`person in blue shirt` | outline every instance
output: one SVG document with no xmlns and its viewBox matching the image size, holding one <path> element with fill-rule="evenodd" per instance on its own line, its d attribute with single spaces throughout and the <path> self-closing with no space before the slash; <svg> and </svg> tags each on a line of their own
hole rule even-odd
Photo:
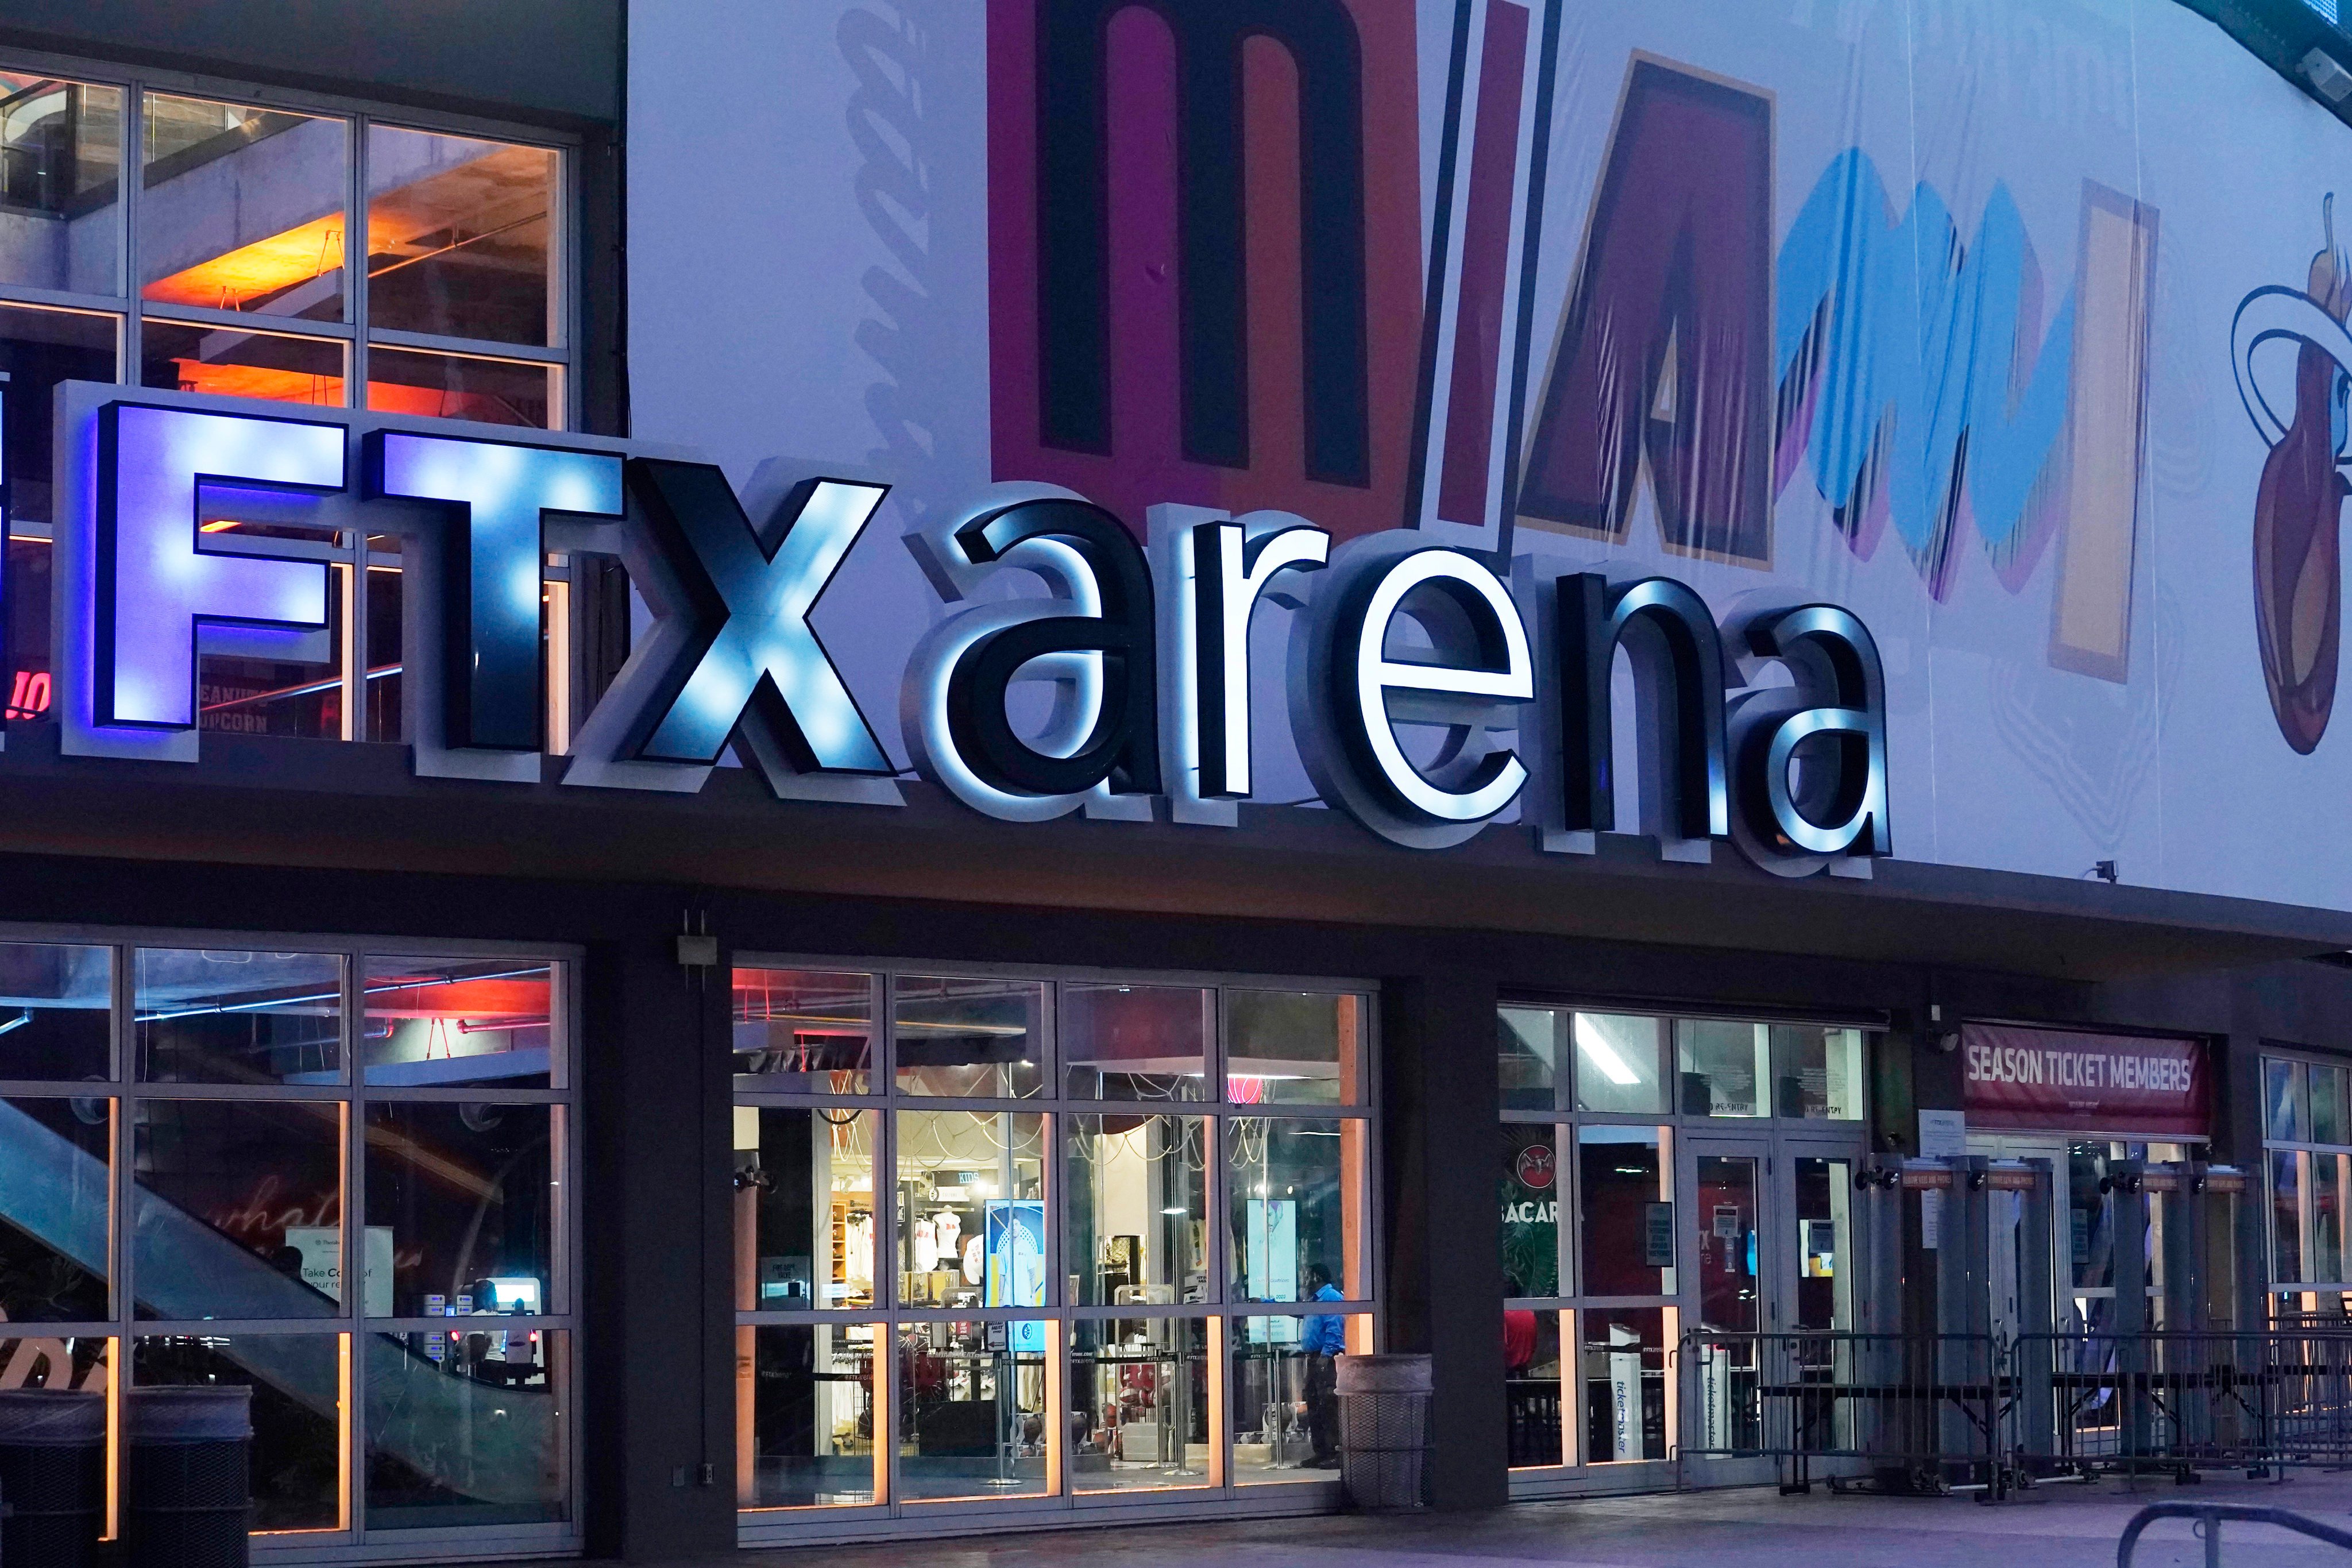
<svg viewBox="0 0 2352 1568">
<path fill-rule="evenodd" d="M 1345 1324 L 1338 1313 L 1316 1313 L 1304 1316 L 1300 1343 L 1306 1364 L 1306 1388 L 1311 1447 L 1307 1468 L 1334 1468 L 1339 1466 L 1335 1358 L 1345 1352 Z M 1307 1274 L 1309 1299 L 1319 1303 L 1344 1300 L 1327 1267 L 1318 1263 L 1309 1266 Z"/>
</svg>

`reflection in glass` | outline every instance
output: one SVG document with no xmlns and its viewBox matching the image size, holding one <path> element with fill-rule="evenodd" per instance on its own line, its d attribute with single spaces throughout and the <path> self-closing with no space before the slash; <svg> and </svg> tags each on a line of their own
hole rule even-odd
<svg viewBox="0 0 2352 1568">
<path fill-rule="evenodd" d="M 132 1274 L 139 1318 L 149 1320 L 320 1318 L 335 1314 L 341 1298 L 344 1105 L 333 1102 L 240 1100 L 148 1100 L 138 1101 L 133 1133 Z"/>
<path fill-rule="evenodd" d="M 1564 1323 L 1571 1323 L 1574 1313 L 1518 1308 L 1504 1310 L 1507 1464 L 1513 1468 L 1551 1468 L 1572 1462 L 1567 1444 L 1570 1427 L 1564 1415 L 1567 1364 L 1561 1353 Z"/>
<path fill-rule="evenodd" d="M 870 1093 L 875 1035 L 873 983 L 871 974 L 739 967 L 732 972 L 731 1047 L 734 1071 L 746 1089 L 856 1094 Z"/>
<path fill-rule="evenodd" d="M 1775 1114 L 1790 1118 L 1861 1120 L 1865 1114 L 1864 1098 L 1864 1040 L 1861 1029 L 1813 1026 L 1773 1025 L 1769 1028 Z"/>
<path fill-rule="evenodd" d="M 1202 990 L 1141 986 L 1064 984 L 1058 991 L 1058 1024 L 1067 1094 L 1073 1098 L 1126 1100 L 1194 1100 L 1206 1099 L 1206 1057 L 1216 994 Z"/>
<path fill-rule="evenodd" d="M 366 612 L 364 626 L 366 645 L 364 726 L 360 738 L 373 742 L 394 743 L 404 740 L 402 711 L 403 669 L 403 578 L 400 560 L 404 545 L 397 537 L 371 536 L 367 544 L 371 558 L 392 557 L 389 562 L 373 558 L 365 572 Z"/>
<path fill-rule="evenodd" d="M 342 1068 L 341 1026 L 345 961 L 341 955 L 148 948 L 136 952 L 134 1035 L 141 1078 L 149 1082 L 332 1084 L 340 1081 Z"/>
<path fill-rule="evenodd" d="M 1849 1331 L 1854 1328 L 1852 1209 L 1853 1194 L 1852 1166 L 1848 1161 L 1806 1156 L 1795 1159 L 1793 1171 L 1799 1263 L 1793 1327 L 1800 1330 Z"/>
<path fill-rule="evenodd" d="M 53 521 L 53 390 L 61 381 L 116 381 L 121 318 L 111 315 L 0 303 L 0 370 L 9 376 L 5 402 L 5 448 L 0 454 L 8 483 L 10 517 L 16 521 Z M 28 604 L 13 580 L 7 587 L 21 621 Z M 16 668 L 48 669 L 47 642 L 42 642 L 38 665 L 30 667 L 20 658 Z M 0 230 L 8 221 L 5 209 L 0 209 Z M 37 613 L 46 621 L 46 599 Z"/>
<path fill-rule="evenodd" d="M 103 1397 L 109 1386 L 110 1340 L 101 1336 L 0 1338 L 0 1383 L 7 1387 L 85 1393 Z"/>
<path fill-rule="evenodd" d="M 2352 1143 L 2352 1123 L 2347 1123 L 2346 1073 L 2343 1068 L 2307 1063 L 2305 1069 L 2310 1123 L 2310 1141 L 2316 1143 L 2337 1144 Z"/>
<path fill-rule="evenodd" d="M 1558 1093 L 1565 1076 L 1559 1072 L 1559 1034 L 1568 1015 L 1556 1009 L 1507 1006 L 1497 1009 L 1497 1057 L 1500 1106 L 1504 1109 L 1557 1110 Z"/>
<path fill-rule="evenodd" d="M 119 88 L 55 79 L 23 71 L 0 71 L 0 283 L 79 293 L 111 294 L 119 290 L 122 94 Z"/>
<path fill-rule="evenodd" d="M 1596 1297 L 1675 1295 L 1674 1215 L 1670 1180 L 1662 1154 L 1663 1129 L 1587 1125 L 1577 1131 L 1582 1294 Z"/>
<path fill-rule="evenodd" d="M 1572 1015 L 1577 1107 L 1580 1110 L 1654 1114 L 1667 1110 L 1666 1080 L 1660 1069 L 1664 1020 L 1650 1016 L 1578 1013 Z"/>
<path fill-rule="evenodd" d="M 1759 1272 L 1759 1160 L 1753 1157 L 1701 1154 L 1696 1158 L 1696 1193 L 1689 1231 L 1698 1278 L 1700 1338 L 1693 1343 L 1688 1373 L 1695 1379 L 1696 1429 L 1685 1439 L 1689 1447 L 1701 1451 L 1753 1451 L 1761 1438 L 1757 1399 L 1759 1344 L 1738 1336 L 1758 1333 L 1764 1326 Z M 1717 1341 L 1703 1337 L 1711 1331 L 1727 1335 Z"/>
<path fill-rule="evenodd" d="M 1751 1333 L 1761 1330 L 1761 1300 L 1757 1276 L 1757 1243 L 1759 1160 L 1751 1157 L 1701 1154 L 1696 1157 L 1696 1202 L 1692 1234 L 1697 1262 L 1700 1328 Z"/>
<path fill-rule="evenodd" d="M 2078 1289 L 2112 1291 L 2115 1282 L 2114 1236 L 2114 1194 L 2101 1190 L 2108 1168 L 2108 1146 L 2101 1142 L 2076 1142 L 2068 1144 L 2070 1251 L 2074 1263 L 2073 1285 Z"/>
<path fill-rule="evenodd" d="M 897 1221 L 900 1300 L 902 1304 L 979 1308 L 1045 1306 L 1045 1117 L 1032 1113 L 955 1111 L 901 1111 L 897 1114 Z"/>
<path fill-rule="evenodd" d="M 366 404 L 370 409 L 542 429 L 555 427 L 560 406 L 557 367 L 542 363 L 392 348 L 378 344 L 370 349 Z"/>
<path fill-rule="evenodd" d="M 285 634 L 286 651 L 275 657 L 252 657 L 200 650 L 198 658 L 198 728 L 211 731 L 329 740 L 341 738 L 344 686 L 345 609 L 343 588 L 347 568 L 332 567 L 326 630 L 313 644 L 324 656 L 315 663 L 304 658 L 299 634 Z M 299 537 L 314 531 L 216 517 L 199 525 L 207 536 Z"/>
<path fill-rule="evenodd" d="M 1068 1373 L 1071 1490 L 1085 1492 L 1201 1487 L 1209 1482 L 1208 1322 L 1203 1319 L 1159 1319 L 1072 1322 Z"/>
<path fill-rule="evenodd" d="M 2263 1062 L 2265 1121 L 2265 1137 L 2273 1141 L 2295 1142 L 2303 1140 L 2304 1073 L 2301 1063 L 2266 1058 Z"/>
<path fill-rule="evenodd" d="M 733 1110 L 737 1309 L 746 1310 L 803 1310 L 874 1305 L 877 1221 L 873 1183 L 873 1142 L 878 1113 L 832 1109 L 738 1106 Z"/>
<path fill-rule="evenodd" d="M 2300 1283 L 2308 1278 L 2304 1269 L 2301 1166 L 2306 1157 L 2295 1151 L 2277 1150 L 2269 1152 L 2273 1241 L 2272 1279 L 2280 1283 Z"/>
<path fill-rule="evenodd" d="M 250 108 L 189 97 L 146 93 L 140 227 L 142 297 L 149 301 L 322 321 L 340 321 L 343 316 L 347 125 L 341 120 Z"/>
<path fill-rule="evenodd" d="M 1503 1127 L 1503 1156 L 1499 1178 L 1501 1256 L 1505 1300 L 1552 1298 L 1567 1294 L 1560 1280 L 1559 1229 L 1560 1167 L 1559 1150 L 1566 1131 L 1549 1124 L 1506 1123 Z"/>
<path fill-rule="evenodd" d="M 366 1336 L 365 1388 L 368 1443 L 365 1458 L 365 1521 L 370 1531 L 557 1521 L 568 1517 L 563 1441 L 567 1404 L 566 1335 L 557 1331 L 499 1327 L 494 1318 L 457 1330 Z"/>
<path fill-rule="evenodd" d="M 250 1387 L 252 1527 L 255 1531 L 331 1531 L 346 1527 L 341 1454 L 344 1338 L 335 1334 L 242 1334 L 230 1337 L 143 1337 L 133 1342 L 133 1388 Z M 134 1458 L 128 1505 L 137 1510 L 139 1468 Z"/>
<path fill-rule="evenodd" d="M 6 617 L 5 662 L 0 665 L 1 697 L 0 716 L 9 721 L 37 721 L 51 710 L 56 695 L 51 657 L 51 547 L 49 540 L 27 536 L 5 540 L 5 580 L 0 580 L 0 595 L 5 595 Z M 0 338 L 0 369 L 4 369 L 7 344 Z M 11 460 L 0 455 L 0 465 Z"/>
<path fill-rule="evenodd" d="M 746 1509 L 857 1506 L 875 1501 L 880 1456 L 876 1445 L 876 1347 L 885 1330 L 875 1322 L 744 1326 L 737 1329 L 739 1377 L 738 1504 Z"/>
<path fill-rule="evenodd" d="M 1169 1304 L 1206 1300 L 1206 1119 L 1157 1115 L 1077 1115 L 1067 1118 L 1065 1258 L 1074 1305 Z"/>
<path fill-rule="evenodd" d="M 1361 1181 L 1363 1122 L 1331 1119 L 1234 1117 L 1224 1124 L 1227 1160 L 1230 1285 L 1236 1299 L 1252 1301 L 1361 1299 L 1365 1293 L 1357 1274 L 1356 1217 L 1345 1200 Z"/>
<path fill-rule="evenodd" d="M 2315 1152 L 2308 1157 L 2310 1224 L 2307 1279 L 2319 1284 L 2343 1281 L 2346 1156 Z"/>
<path fill-rule="evenodd" d="M 107 1282 L 111 1236 L 111 1167 L 115 1102 L 106 1098 L 19 1099 L 0 1100 L 0 1318 L 11 1322 L 102 1321 L 110 1315 Z M 0 1387 L 11 1384 L 0 1373 Z"/>
<path fill-rule="evenodd" d="M 1352 994 L 1260 991 L 1228 992 L 1227 1076 L 1229 1099 L 1241 1103 L 1356 1104 L 1360 1102 L 1361 998 Z"/>
<path fill-rule="evenodd" d="M 142 327 L 141 384 L 148 387 L 324 406 L 341 406 L 344 398 L 345 346 L 337 340 L 253 331 L 238 328 L 179 323 L 150 318 Z"/>
<path fill-rule="evenodd" d="M 1368 1337 L 1368 1319 L 1317 1314 L 1301 1317 L 1244 1317 L 1229 1319 L 1230 1421 L 1233 1430 L 1232 1481 L 1243 1485 L 1333 1479 L 1339 1459 L 1335 1357 L 1353 1340 L 1360 1343 Z"/>
<path fill-rule="evenodd" d="M 555 991 L 553 966 L 528 960 L 407 958 L 371 955 L 363 984 L 364 1022 L 360 1053 L 366 1083 L 381 1087 L 456 1086 L 493 1083 L 517 1088 L 549 1087 Z"/>
<path fill-rule="evenodd" d="M 1013 1321 L 907 1323 L 899 1329 L 899 1496 L 907 1500 L 1040 1495 L 1047 1490 L 1046 1363 L 1050 1334 L 1045 1321 Z"/>
<path fill-rule="evenodd" d="M 465 1310 L 541 1313 L 558 1310 L 549 1297 L 552 1277 L 552 1105 L 429 1101 L 369 1103 L 364 1130 L 369 1260 L 363 1311 L 367 1316 L 435 1316 Z M 386 1258 L 392 1268 L 388 1283 L 381 1275 Z"/>
<path fill-rule="evenodd" d="M 541 346 L 550 343 L 550 221 L 558 155 L 551 150 L 373 124 L 369 128 L 367 239 L 370 321 L 374 328 Z"/>
<path fill-rule="evenodd" d="M 1042 1027 L 1043 985 L 1037 983 L 992 979 L 903 976 L 892 980 L 896 1083 L 900 1093 L 986 1098 L 1033 1097 L 1045 1089 Z"/>
<path fill-rule="evenodd" d="M 1750 1117 L 1770 1114 L 1761 1092 L 1769 1079 L 1770 1026 L 1719 1020 L 1676 1019 L 1675 1028 L 1682 1115 Z"/>
<path fill-rule="evenodd" d="M 1590 1309 L 1577 1315 L 1582 1337 L 1582 1373 L 1585 1390 L 1585 1451 L 1591 1464 L 1666 1458 L 1665 1427 L 1667 1364 L 1662 1307 Z"/>
<path fill-rule="evenodd" d="M 100 1080 L 110 1077 L 112 950 L 104 947 L 47 943 L 0 942 L 0 1079 Z"/>
</svg>

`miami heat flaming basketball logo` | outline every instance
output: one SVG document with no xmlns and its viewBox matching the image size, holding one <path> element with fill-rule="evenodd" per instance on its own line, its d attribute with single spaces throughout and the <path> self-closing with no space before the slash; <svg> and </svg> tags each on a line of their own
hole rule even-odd
<svg viewBox="0 0 2352 1568">
<path fill-rule="evenodd" d="M 2342 504 L 2347 493 L 2347 390 L 2352 388 L 2352 335 L 2344 324 L 2352 311 L 2352 257 L 2336 244 L 2332 194 L 2323 205 L 2326 242 L 2311 261 L 2305 288 L 2276 287 L 2256 289 L 2241 303 L 2232 330 L 2232 361 L 2242 402 L 2270 449 L 2257 490 L 2253 526 L 2253 563 L 2257 637 L 2267 689 L 2279 729 L 2294 752 L 2312 752 L 2327 727 L 2337 686 L 2342 596 L 2339 535 Z"/>
</svg>

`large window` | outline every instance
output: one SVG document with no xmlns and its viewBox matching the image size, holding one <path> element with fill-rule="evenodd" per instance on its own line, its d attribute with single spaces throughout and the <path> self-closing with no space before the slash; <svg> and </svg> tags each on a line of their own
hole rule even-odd
<svg viewBox="0 0 2352 1568">
<path fill-rule="evenodd" d="M 1864 1034 L 1859 1027 L 1633 1014 L 1536 1004 L 1500 1007 L 1496 1040 L 1502 1132 L 1500 1200 L 1508 1464 L 1518 1472 L 1554 1472 L 1673 1458 L 1678 1444 L 1680 1338 L 1685 1328 L 1752 1334 L 1767 1327 L 1763 1310 L 1776 1243 L 1824 1237 L 1777 1287 L 1788 1296 L 1786 1325 L 1845 1326 L 1833 1282 L 1849 1230 L 1843 1202 L 1865 1115 Z"/>
<path fill-rule="evenodd" d="M 2270 1217 L 2268 1227 L 2272 1311 L 2281 1315 L 2315 1314 L 2340 1320 L 2352 1310 L 2352 1237 L 2347 1237 L 2347 1198 L 2352 1198 L 2352 1067 L 2339 1061 L 2265 1056 L 2262 1062 L 2264 1162 Z"/>
<path fill-rule="evenodd" d="M 153 81 L 59 78 L 0 63 L 0 440 L 10 511 L 7 585 L 13 618 L 5 702 L 7 718 L 38 717 L 51 701 L 47 559 L 52 518 L 52 388 L 68 379 L 553 429 L 571 425 L 572 344 L 566 289 L 567 162 L 559 149 L 478 132 L 202 96 Z M 330 661 L 320 664 L 207 656 L 199 678 L 205 727 L 319 738 L 400 741 L 400 606 L 397 542 L 329 530 L 291 531 L 257 517 L 223 516 L 202 524 L 209 531 L 261 533 L 336 564 Z M 555 570 L 550 595 L 561 599 L 569 574 Z"/>
<path fill-rule="evenodd" d="M 1064 1508 L 1134 1493 L 1212 1495 L 1244 1487 L 1330 1479 L 1336 1447 L 1332 1353 L 1371 1347 L 1368 995 L 1343 987 L 994 974 L 747 962 L 733 972 L 739 1498 L 751 1527 L 784 1536 L 807 1509 Z"/>
<path fill-rule="evenodd" d="M 571 1543 L 571 1262 L 562 1193 L 571 1109 L 566 965 L 546 954 L 435 952 L 291 939 L 254 949 L 173 936 L 129 944 L 0 941 L 0 1310 L 16 1337 L 0 1341 L 0 1385 L 79 1389 L 105 1405 L 115 1450 L 107 1528 L 119 1534 L 142 1467 L 122 1463 L 126 1409 L 144 1389 L 190 1385 L 249 1388 L 255 1534 L 362 1555 L 415 1553 L 417 1531 L 481 1526 L 477 1541 L 522 1552 Z"/>
</svg>

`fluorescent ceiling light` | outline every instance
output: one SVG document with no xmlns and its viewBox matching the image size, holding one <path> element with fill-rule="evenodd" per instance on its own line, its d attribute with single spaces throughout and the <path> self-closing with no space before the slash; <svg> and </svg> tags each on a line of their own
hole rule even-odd
<svg viewBox="0 0 2352 1568">
<path fill-rule="evenodd" d="M 1579 1048 L 1612 1084 L 1622 1087 L 1632 1086 L 1642 1082 L 1641 1077 L 1601 1034 L 1584 1014 L 1574 1015 L 1573 1030 Z"/>
</svg>

